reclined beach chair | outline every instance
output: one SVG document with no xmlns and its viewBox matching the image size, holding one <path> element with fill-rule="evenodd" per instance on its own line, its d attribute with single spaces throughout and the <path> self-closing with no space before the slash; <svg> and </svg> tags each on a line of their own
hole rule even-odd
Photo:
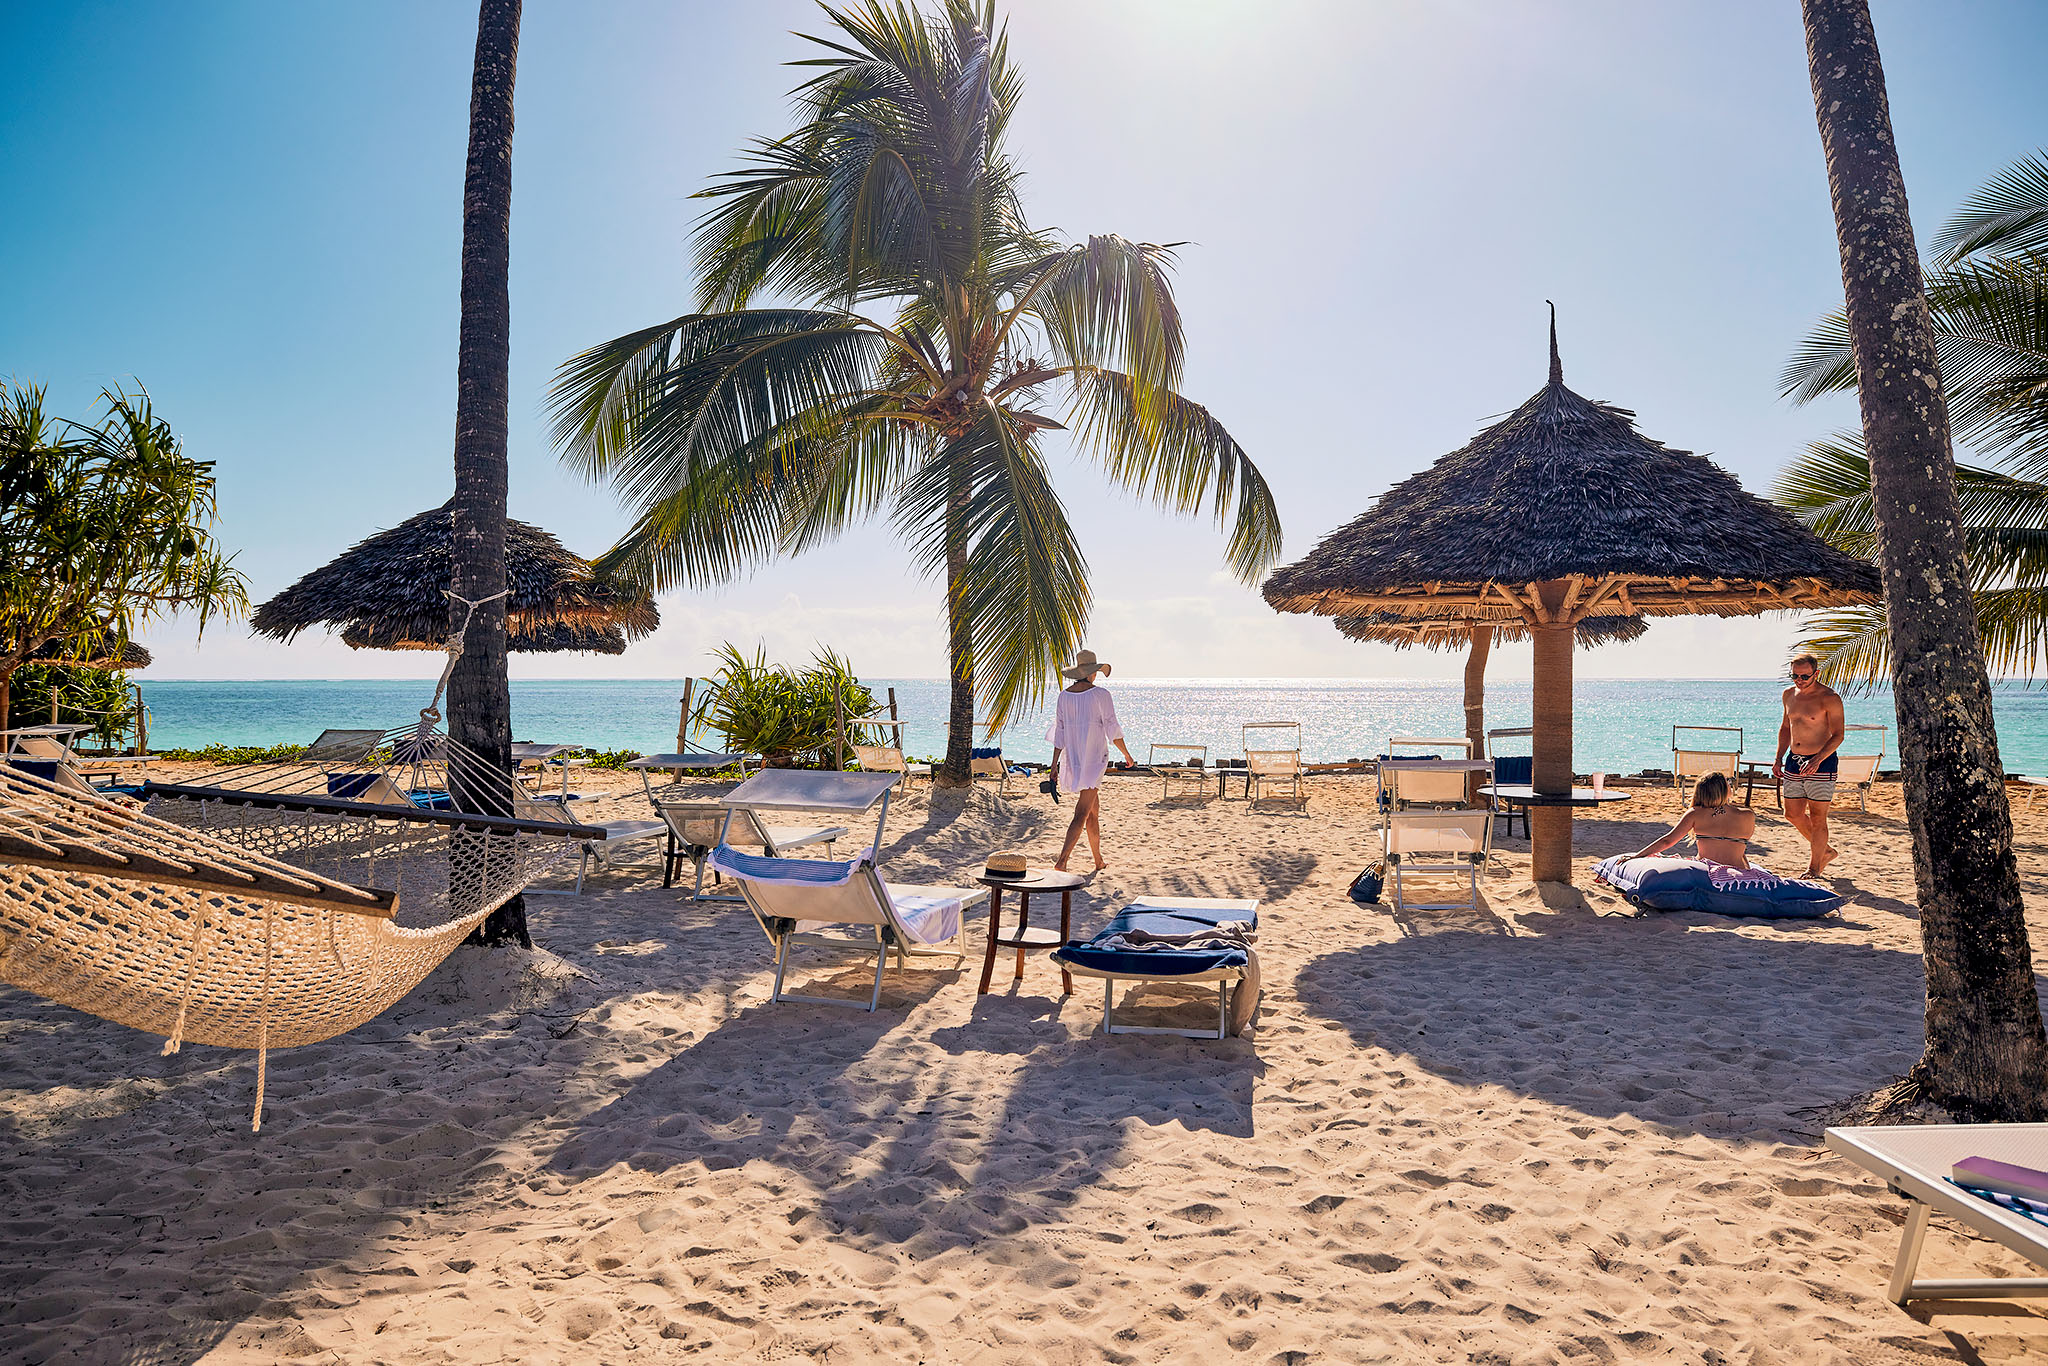
<svg viewBox="0 0 2048 1366">
<path fill-rule="evenodd" d="M 1742 756 L 1744 731 L 1738 727 L 1702 725 L 1674 725 L 1672 729 L 1673 775 L 1675 787 L 1681 798 L 1689 798 L 1694 784 L 1709 773 L 1718 772 L 1725 774 L 1732 790 Z M 1695 739 L 1690 734 L 1682 742 L 1680 732 L 1696 733 L 1709 732 L 1712 736 Z M 1727 736 L 1733 736 L 1732 749 L 1727 747 Z"/>
<path fill-rule="evenodd" d="M 1232 1034 L 1231 988 L 1252 993 L 1236 1013 L 1240 1021 L 1250 1019 L 1259 989 L 1255 957 L 1248 948 L 1237 945 L 1141 948 L 1124 943 L 1133 932 L 1168 939 L 1198 937 L 1232 924 L 1246 925 L 1255 935 L 1259 903 L 1256 899 L 1144 897 L 1128 906 L 1091 940 L 1070 942 L 1050 955 L 1068 972 L 1105 981 L 1102 1033 L 1107 1034 L 1162 1034 L 1196 1038 L 1222 1039 Z M 1119 1025 L 1114 1020 L 1114 994 L 1118 983 L 1217 983 L 1218 1021 L 1214 1031 L 1166 1027 Z"/>
<path fill-rule="evenodd" d="M 770 1002 L 797 1001 L 876 1010 L 889 953 L 895 953 L 901 967 L 911 955 L 964 957 L 963 911 L 988 897 L 987 889 L 884 883 L 874 865 L 871 850 L 850 861 L 796 860 L 748 854 L 722 844 L 708 856 L 711 867 L 737 884 L 743 898 L 775 949 L 777 969 Z M 875 953 L 874 984 L 869 1002 L 797 994 L 783 990 L 792 947 L 798 943 Z M 856 933 L 819 933 L 830 926 L 852 927 Z"/>
<path fill-rule="evenodd" d="M 667 835 L 662 887 L 672 887 L 677 869 L 686 859 L 694 865 L 695 875 L 689 900 L 738 900 L 730 896 L 705 896 L 703 886 L 709 854 L 721 844 L 762 850 L 770 858 L 783 858 L 786 852 L 822 843 L 829 858 L 833 844 L 847 834 L 848 826 L 769 825 L 751 810 L 735 810 L 718 801 L 656 801 L 655 810 Z"/>
<path fill-rule="evenodd" d="M 1247 799 L 1255 803 L 1263 794 L 1263 786 L 1268 782 L 1290 784 L 1289 796 L 1303 797 L 1302 781 L 1305 773 L 1298 722 L 1249 722 L 1242 726 L 1242 741 L 1247 770 Z"/>
<path fill-rule="evenodd" d="M 1418 805 L 1407 794 L 1416 788 L 1431 793 L 1457 790 L 1461 797 L 1470 775 L 1477 773 L 1490 783 L 1493 771 L 1490 761 L 1459 759 L 1384 759 L 1379 764 L 1381 788 L 1388 799 L 1381 812 L 1382 853 L 1389 871 L 1388 890 L 1395 910 L 1478 909 L 1479 878 L 1489 855 L 1494 813 L 1488 806 L 1450 808 Z M 1444 874 L 1469 878 L 1469 898 L 1463 902 L 1409 903 L 1406 879 Z"/>
<path fill-rule="evenodd" d="M 845 724 L 849 727 L 860 726 L 892 730 L 891 739 L 885 743 L 849 743 L 849 745 L 864 772 L 894 772 L 906 787 L 910 778 L 920 776 L 930 779 L 932 772 L 931 764 L 907 762 L 902 746 L 902 728 L 905 723 L 885 716 L 871 716 L 851 719 Z"/>
<path fill-rule="evenodd" d="M 1860 811 L 1867 811 L 1867 797 L 1884 757 L 1888 727 L 1883 725 L 1858 724 L 1845 726 L 1844 741 L 1837 751 L 1837 788 L 1853 787 L 1857 795 Z M 1876 732 L 1875 752 L 1870 751 L 1869 732 Z M 1782 790 L 1779 802 L 1782 810 Z"/>
<path fill-rule="evenodd" d="M 997 779 L 997 796 L 1007 798 L 1010 769 L 1004 758 L 1000 746 L 985 746 L 972 748 L 970 759 L 970 778 L 991 777 Z"/>
<path fill-rule="evenodd" d="M 147 777 L 148 755 L 84 757 L 72 746 L 71 741 L 91 728 L 83 725 L 59 723 L 19 729 L 10 733 L 10 757 L 53 762 L 93 791 L 111 791 L 132 796 Z M 103 778 L 111 781 L 95 785 L 93 778 Z M 133 783 L 117 781 L 133 777 Z"/>
<path fill-rule="evenodd" d="M 1175 781 L 1192 782 L 1194 796 L 1203 797 L 1207 795 L 1207 744 L 1169 744 L 1153 743 L 1148 748 L 1147 765 L 1162 778 L 1162 801 L 1171 798 Z"/>
<path fill-rule="evenodd" d="M 1886 1295 L 1900 1306 L 1914 1299 L 1996 1299 L 2048 1296 L 2048 1278 L 1914 1279 L 1931 1213 L 1942 1213 L 1978 1235 L 2009 1248 L 2037 1266 L 2048 1267 L 2048 1226 L 1962 1189 L 1949 1179 L 1954 1163 L 1974 1156 L 2039 1170 L 2048 1167 L 2048 1124 L 1925 1125 L 1829 1128 L 1824 1135 L 1829 1149 L 1882 1180 L 1892 1193 L 1911 1202 Z"/>
</svg>

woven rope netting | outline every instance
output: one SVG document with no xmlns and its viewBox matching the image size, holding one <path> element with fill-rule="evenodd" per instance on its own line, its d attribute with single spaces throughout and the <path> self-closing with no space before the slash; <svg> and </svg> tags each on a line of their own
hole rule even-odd
<svg viewBox="0 0 2048 1366">
<path fill-rule="evenodd" d="M 478 822 L 413 809 L 325 811 L 235 802 L 231 797 L 156 796 L 144 809 L 68 790 L 26 773 L 0 766 L 0 980 L 117 1023 L 165 1036 L 170 1053 L 184 1040 L 265 1051 L 328 1039 L 376 1017 L 424 979 L 486 916 L 559 861 L 573 844 L 573 827 L 503 820 Z"/>
</svg>

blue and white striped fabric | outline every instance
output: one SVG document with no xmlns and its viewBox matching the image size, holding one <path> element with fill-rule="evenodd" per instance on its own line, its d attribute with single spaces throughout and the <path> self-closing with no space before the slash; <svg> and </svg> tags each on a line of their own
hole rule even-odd
<svg viewBox="0 0 2048 1366">
<path fill-rule="evenodd" d="M 872 847 L 849 861 L 776 858 L 745 853 L 722 843 L 709 856 L 710 865 L 724 875 L 751 882 L 790 886 L 835 887 L 849 883 L 862 866 L 873 862 Z"/>
</svg>

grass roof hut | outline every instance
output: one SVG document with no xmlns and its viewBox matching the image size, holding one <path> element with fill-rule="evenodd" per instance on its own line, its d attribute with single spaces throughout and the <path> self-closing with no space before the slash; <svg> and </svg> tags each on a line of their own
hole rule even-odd
<svg viewBox="0 0 2048 1366">
<path fill-rule="evenodd" d="M 250 620 L 257 633 L 287 642 L 311 626 L 334 628 L 352 648 L 441 650 L 450 630 L 448 589 L 451 583 L 452 521 L 449 507 L 444 505 L 363 540 L 258 607 Z M 571 554 L 551 534 L 524 522 L 506 519 L 508 649 L 528 653 L 578 651 L 616 654 L 657 628 L 660 615 L 645 590 L 597 578 L 589 563 Z"/>
<path fill-rule="evenodd" d="M 1702 456 L 1666 447 L 1638 433 L 1629 411 L 1583 398 L 1565 387 L 1552 318 L 1549 383 L 1515 411 L 1427 469 L 1395 485 L 1367 512 L 1329 534 L 1308 556 L 1271 574 L 1263 589 L 1277 610 L 1379 620 L 1401 626 L 1512 624 L 1533 636 L 1534 785 L 1538 793 L 1568 800 L 1572 784 L 1572 669 L 1576 627 L 1592 617 L 1709 614 L 1727 617 L 1875 601 L 1881 591 L 1874 568 L 1830 547 L 1783 510 L 1745 491 L 1735 478 Z M 1536 881 L 1570 882 L 1572 862 L 1571 808 L 1538 804 L 1531 810 L 1532 872 Z"/>
</svg>

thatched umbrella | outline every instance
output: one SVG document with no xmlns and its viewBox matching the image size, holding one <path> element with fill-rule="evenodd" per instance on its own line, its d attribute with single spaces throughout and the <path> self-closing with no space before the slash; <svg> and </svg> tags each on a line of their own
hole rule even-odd
<svg viewBox="0 0 2048 1366">
<path fill-rule="evenodd" d="M 109 650 L 110 641 L 99 637 L 88 646 L 85 658 L 78 658 L 73 650 L 77 642 L 50 642 L 32 654 L 28 662 L 38 664 L 57 664 L 65 666 L 124 672 L 148 668 L 153 662 L 153 656 L 146 648 L 132 641 L 123 642 L 119 651 Z"/>
<path fill-rule="evenodd" d="M 1344 617 L 1379 613 L 1405 624 L 1515 623 L 1533 635 L 1533 782 L 1538 794 L 1567 797 L 1572 783 L 1572 669 L 1575 628 L 1590 616 L 1737 615 L 1875 601 L 1880 590 L 1873 568 L 1825 544 L 1783 510 L 1746 492 L 1733 477 L 1703 457 L 1666 447 L 1636 432 L 1630 412 L 1583 398 L 1564 387 L 1552 320 L 1549 384 L 1462 449 L 1391 488 L 1371 510 L 1330 534 L 1305 558 L 1270 575 L 1263 592 L 1275 609 Z M 1571 808 L 1537 805 L 1532 812 L 1533 877 L 1540 882 L 1571 880 Z"/>
<path fill-rule="evenodd" d="M 355 648 L 440 650 L 449 634 L 449 599 L 444 595 L 451 582 L 451 516 L 446 504 L 363 540 L 260 606 L 250 619 L 256 632 L 287 642 L 316 624 L 339 630 L 345 643 Z M 613 654 L 656 629 L 658 610 L 646 591 L 597 578 L 588 563 L 568 552 L 552 535 L 527 523 L 507 519 L 508 649 L 526 652 L 590 651 Z"/>
</svg>

